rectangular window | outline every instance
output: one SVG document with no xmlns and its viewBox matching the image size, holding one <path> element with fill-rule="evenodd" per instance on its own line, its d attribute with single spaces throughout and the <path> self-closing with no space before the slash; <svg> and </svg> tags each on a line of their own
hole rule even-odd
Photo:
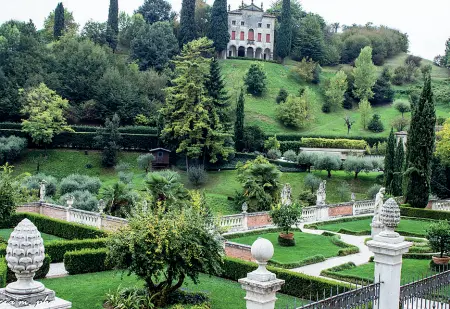
<svg viewBox="0 0 450 309">
<path fill-rule="evenodd" d="M 243 21 L 241 21 L 241 26 L 244 26 L 245 24 L 245 22 Z"/>
<path fill-rule="evenodd" d="M 245 40 L 245 35 L 243 31 L 241 31 L 240 34 L 240 40 Z"/>
<path fill-rule="evenodd" d="M 262 23 L 258 23 L 258 27 L 261 28 L 262 27 Z"/>
<path fill-rule="evenodd" d="M 232 31 L 231 40 L 235 40 L 236 38 L 236 31 Z"/>
<path fill-rule="evenodd" d="M 233 20 L 232 23 L 232 25 L 236 25 L 236 21 Z"/>
<path fill-rule="evenodd" d="M 269 43 L 271 42 L 270 34 L 266 34 L 266 42 Z"/>
<path fill-rule="evenodd" d="M 258 33 L 257 40 L 259 42 L 263 41 L 262 40 L 262 34 L 260 33 Z"/>
<path fill-rule="evenodd" d="M 269 24 L 267 24 L 267 28 L 270 29 L 271 27 L 271 25 Z"/>
</svg>

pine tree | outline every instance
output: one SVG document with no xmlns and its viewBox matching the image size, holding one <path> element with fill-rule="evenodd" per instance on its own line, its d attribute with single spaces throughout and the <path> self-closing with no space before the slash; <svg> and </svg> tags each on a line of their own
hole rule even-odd
<svg viewBox="0 0 450 309">
<path fill-rule="evenodd" d="M 225 88 L 225 83 L 222 77 L 220 65 L 218 60 L 215 57 L 210 64 L 210 69 L 209 74 L 205 82 L 205 86 L 212 101 L 213 106 L 217 111 L 219 116 L 219 120 L 225 128 L 230 128 L 230 120 L 228 115 L 229 101 L 230 98 Z"/>
<path fill-rule="evenodd" d="M 399 141 L 399 142 L 396 147 L 395 156 L 395 160 L 394 175 L 392 185 L 392 193 L 390 193 L 394 196 L 402 196 L 403 194 L 403 182 L 404 160 L 405 162 L 404 146 L 402 141 Z"/>
<path fill-rule="evenodd" d="M 288 56 L 290 53 L 292 34 L 292 26 L 291 11 L 291 7 L 290 0 L 283 0 L 282 10 L 281 23 L 280 27 L 277 33 L 276 48 L 277 55 L 282 59 Z"/>
<path fill-rule="evenodd" d="M 230 39 L 230 35 L 228 29 L 228 19 L 227 4 L 227 0 L 215 0 L 212 8 L 211 15 L 211 27 L 209 37 L 214 43 L 214 47 L 219 54 L 226 50 L 228 43 Z"/>
<path fill-rule="evenodd" d="M 239 97 L 237 104 L 236 113 L 236 119 L 235 123 L 234 130 L 235 145 L 236 151 L 242 151 L 244 147 L 244 119 L 245 115 L 244 110 L 245 101 L 244 94 L 244 89 L 241 89 Z"/>
<path fill-rule="evenodd" d="M 178 38 L 180 46 L 182 46 L 187 43 L 195 39 L 196 37 L 195 13 L 195 0 L 183 0 L 182 5 L 180 16 L 180 21 L 179 36 Z"/>
<path fill-rule="evenodd" d="M 64 8 L 62 2 L 59 2 L 55 10 L 54 30 L 53 33 L 55 39 L 59 39 L 63 34 L 65 25 L 64 10 Z"/>
<path fill-rule="evenodd" d="M 392 88 L 391 80 L 391 76 L 389 68 L 385 67 L 381 75 L 377 80 L 372 90 L 373 90 L 374 95 L 370 102 L 374 104 L 390 103 L 393 101 L 395 92 Z"/>
<path fill-rule="evenodd" d="M 425 76 L 425 81 L 422 93 L 419 102 L 413 108 L 410 129 L 408 133 L 406 163 L 406 168 L 404 176 L 405 190 L 405 202 L 416 208 L 423 208 L 427 206 L 430 190 L 431 166 L 435 141 L 435 129 L 436 117 L 431 84 L 431 77 L 429 74 Z"/>
<path fill-rule="evenodd" d="M 110 47 L 115 51 L 117 46 L 118 41 L 119 25 L 118 16 L 119 12 L 118 5 L 118 0 L 110 0 L 109 12 L 108 17 L 107 26 L 106 39 Z"/>
<path fill-rule="evenodd" d="M 395 162 L 395 138 L 394 133 L 392 128 L 388 139 L 386 153 L 384 163 L 384 184 L 386 189 L 388 193 L 392 193 L 392 184 L 394 176 Z"/>
</svg>

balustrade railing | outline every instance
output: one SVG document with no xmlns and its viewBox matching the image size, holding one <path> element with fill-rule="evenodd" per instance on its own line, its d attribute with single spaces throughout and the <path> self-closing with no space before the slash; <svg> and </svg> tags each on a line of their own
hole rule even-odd
<svg viewBox="0 0 450 309">
<path fill-rule="evenodd" d="M 445 200 L 443 201 L 433 201 L 432 204 L 432 210 L 445 211 L 450 211 L 450 200 Z"/>
<path fill-rule="evenodd" d="M 372 213 L 374 212 L 375 205 L 375 201 L 373 200 L 366 201 L 368 200 L 364 201 L 356 201 L 353 206 L 353 215 L 358 215 Z"/>
<path fill-rule="evenodd" d="M 101 227 L 101 215 L 102 214 L 93 212 L 85 211 L 77 209 L 70 209 L 69 212 L 69 222 L 73 222 L 86 225 L 97 227 Z"/>
</svg>

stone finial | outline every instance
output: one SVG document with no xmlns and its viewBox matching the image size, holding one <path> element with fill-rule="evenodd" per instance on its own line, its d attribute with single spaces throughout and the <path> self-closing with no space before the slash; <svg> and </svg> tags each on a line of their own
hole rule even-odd
<svg viewBox="0 0 450 309">
<path fill-rule="evenodd" d="M 248 273 L 247 278 L 254 281 L 265 282 L 277 279 L 276 278 L 276 274 L 269 272 L 266 268 L 267 262 L 272 258 L 274 253 L 274 249 L 273 245 L 269 240 L 262 238 L 258 238 L 253 244 L 251 248 L 251 252 L 252 256 L 258 264 L 258 269 L 250 273 Z"/>
<path fill-rule="evenodd" d="M 389 198 L 384 204 L 382 208 L 380 218 L 381 222 L 385 226 L 385 230 L 381 234 L 386 237 L 391 237 L 391 238 L 400 236 L 395 232 L 395 228 L 397 227 L 400 222 L 400 209 L 396 201 L 392 198 Z"/>
<path fill-rule="evenodd" d="M 6 291 L 12 294 L 25 295 L 43 292 L 45 288 L 43 284 L 33 280 L 35 274 L 43 264 L 45 256 L 45 252 L 41 235 L 34 224 L 29 219 L 24 219 L 19 223 L 11 234 L 6 251 L 6 259 L 8 266 L 15 274 L 17 281 L 10 284 L 6 287 Z"/>
<path fill-rule="evenodd" d="M 243 213 L 247 213 L 248 209 L 248 205 L 245 201 L 242 205 L 242 211 Z"/>
<path fill-rule="evenodd" d="M 72 208 L 74 201 L 75 201 L 75 197 L 72 195 L 70 195 L 68 196 L 66 201 L 67 205 L 68 208 Z"/>
</svg>

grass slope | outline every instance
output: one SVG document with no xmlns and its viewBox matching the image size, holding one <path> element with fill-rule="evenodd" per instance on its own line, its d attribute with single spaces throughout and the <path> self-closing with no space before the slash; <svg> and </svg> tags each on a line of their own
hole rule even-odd
<svg viewBox="0 0 450 309">
<path fill-rule="evenodd" d="M 137 286 L 143 286 L 143 282 L 139 280 L 134 276 L 121 275 L 121 273 L 111 272 L 102 272 L 69 276 L 61 278 L 49 279 L 40 280 L 48 288 L 54 290 L 57 296 L 66 300 L 71 301 L 73 305 L 72 309 L 101 309 L 107 293 L 116 291 L 119 286 L 123 288 Z M 186 280 L 182 288 L 192 291 L 205 292 L 210 296 L 212 303 L 212 308 L 219 309 L 245 309 L 245 293 L 237 282 L 227 280 L 215 277 L 210 277 L 206 275 L 200 275 L 200 284 L 194 285 L 191 280 Z M 278 300 L 276 304 L 276 308 L 285 308 L 294 304 L 294 298 L 281 294 L 277 294 Z M 302 303 L 297 301 L 299 305 Z"/>
</svg>

